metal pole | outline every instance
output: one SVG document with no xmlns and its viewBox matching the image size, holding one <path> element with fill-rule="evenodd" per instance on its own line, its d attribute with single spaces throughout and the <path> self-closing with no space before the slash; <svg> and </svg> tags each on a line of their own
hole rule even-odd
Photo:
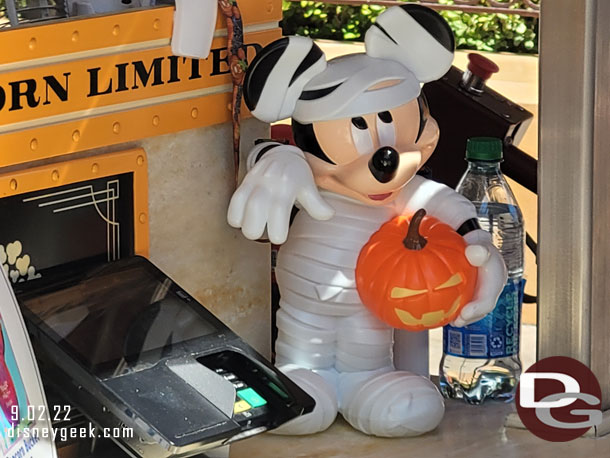
<svg viewBox="0 0 610 458">
<path fill-rule="evenodd" d="M 6 8 L 7 16 L 12 27 L 15 27 L 19 25 L 19 23 L 15 2 L 15 0 L 6 0 Z"/>
<path fill-rule="evenodd" d="M 607 24 L 607 19 L 610 15 L 610 1 L 598 0 L 595 18 L 595 55 L 593 133 L 592 192 L 592 203 L 591 268 L 592 272 L 591 295 L 591 353 L 590 358 L 591 368 L 600 380 L 604 407 L 610 411 L 610 284 L 608 280 L 610 273 L 610 236 L 608 232 L 610 225 L 610 157 L 608 150 L 610 143 L 610 104 L 610 31 Z"/>
<path fill-rule="evenodd" d="M 610 282 L 607 277 L 610 273 L 610 212 L 607 207 L 610 200 L 610 156 L 607 151 L 610 140 L 610 109 L 608 102 L 610 95 L 610 30 L 605 22 L 610 12 L 610 3 L 605 0 L 556 0 L 542 2 L 540 34 L 540 122 L 539 177 L 538 314 L 538 358 L 559 355 L 570 356 L 588 365 L 598 377 L 602 390 L 603 409 L 610 410 Z M 597 433 L 610 432 L 610 415 L 606 413 L 605 422 Z"/>
</svg>

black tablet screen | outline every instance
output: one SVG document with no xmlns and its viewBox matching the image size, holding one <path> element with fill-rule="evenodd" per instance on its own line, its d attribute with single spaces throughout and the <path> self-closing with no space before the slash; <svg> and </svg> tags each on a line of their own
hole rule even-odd
<svg viewBox="0 0 610 458">
<path fill-rule="evenodd" d="M 171 350 L 172 345 L 214 333 L 218 328 L 195 308 L 202 306 L 194 301 L 186 302 L 186 296 L 176 285 L 141 257 L 136 261 L 120 261 L 95 268 L 81 275 L 77 280 L 65 282 L 43 290 L 30 292 L 20 299 L 20 303 L 39 319 L 54 340 L 97 374 L 120 370 L 119 365 L 137 363 L 142 354 L 147 354 L 150 361 L 151 352 L 159 358 Z"/>
</svg>

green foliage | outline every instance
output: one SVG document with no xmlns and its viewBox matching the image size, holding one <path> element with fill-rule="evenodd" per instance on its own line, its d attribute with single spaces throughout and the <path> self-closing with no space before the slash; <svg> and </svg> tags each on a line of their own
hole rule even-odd
<svg viewBox="0 0 610 458">
<path fill-rule="evenodd" d="M 439 13 L 446 19 L 454 32 L 458 49 L 472 49 L 482 51 L 527 53 L 538 53 L 538 19 L 506 14 L 475 14 L 456 11 L 443 11 Z M 283 1 L 284 17 L 282 24 L 285 35 L 295 34 L 325 39 L 359 41 L 363 41 L 364 34 L 374 20 L 385 8 L 374 5 L 364 5 L 360 7 L 327 4 L 319 2 L 307 1 L 293 2 Z"/>
</svg>

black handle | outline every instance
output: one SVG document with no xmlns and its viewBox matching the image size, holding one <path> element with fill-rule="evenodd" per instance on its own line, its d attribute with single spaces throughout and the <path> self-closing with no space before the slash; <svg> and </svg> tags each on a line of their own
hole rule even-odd
<svg viewBox="0 0 610 458">
<path fill-rule="evenodd" d="M 529 190 L 537 194 L 537 160 L 526 153 L 514 145 L 505 145 L 504 150 L 504 161 L 502 165 L 502 172 Z"/>
</svg>

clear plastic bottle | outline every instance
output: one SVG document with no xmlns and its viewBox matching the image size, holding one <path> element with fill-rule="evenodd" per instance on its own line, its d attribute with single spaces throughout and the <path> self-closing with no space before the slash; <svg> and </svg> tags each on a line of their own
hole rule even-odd
<svg viewBox="0 0 610 458">
<path fill-rule="evenodd" d="M 502 141 L 494 138 L 473 138 L 468 141 L 466 157 L 469 163 L 468 168 L 457 187 L 457 191 L 473 202 L 477 209 L 479 222 L 482 229 L 490 232 L 494 243 L 504 258 L 508 272 L 508 281 L 493 312 L 481 320 L 463 328 L 445 326 L 443 333 L 443 357 L 440 364 L 440 383 L 441 391 L 445 397 L 463 399 L 472 404 L 482 403 L 486 398 L 509 402 L 513 399 L 521 370 L 521 362 L 519 356 L 519 342 L 521 307 L 523 298 L 524 246 L 525 237 L 523 218 L 514 195 L 500 169 L 502 158 Z"/>
</svg>

